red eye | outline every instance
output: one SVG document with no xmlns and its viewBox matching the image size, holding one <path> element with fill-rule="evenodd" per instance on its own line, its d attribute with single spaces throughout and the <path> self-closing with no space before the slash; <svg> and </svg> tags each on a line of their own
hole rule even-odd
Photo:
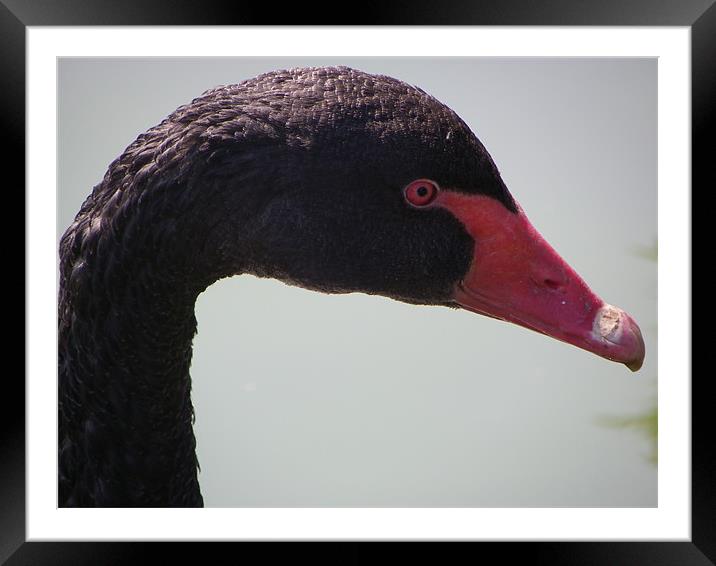
<svg viewBox="0 0 716 566">
<path fill-rule="evenodd" d="M 434 199 L 438 192 L 438 186 L 432 181 L 424 179 L 420 179 L 412 182 L 406 187 L 404 192 L 406 200 L 411 204 L 418 207 L 422 207 L 431 203 Z"/>
</svg>

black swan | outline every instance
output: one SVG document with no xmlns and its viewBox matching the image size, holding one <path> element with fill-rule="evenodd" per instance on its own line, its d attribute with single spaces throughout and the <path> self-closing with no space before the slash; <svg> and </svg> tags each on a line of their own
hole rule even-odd
<svg viewBox="0 0 716 566">
<path fill-rule="evenodd" d="M 461 308 L 521 325 L 639 370 L 644 357 L 644 344 L 637 324 L 624 311 L 603 302 L 539 235 L 508 191 L 489 154 L 465 123 L 451 110 L 421 90 L 392 78 L 341 67 L 297 69 L 267 73 L 239 84 L 209 90 L 137 138 L 109 168 L 61 239 L 59 307 L 59 506 L 203 506 L 197 474 L 189 371 L 196 325 L 194 306 L 198 295 L 219 278 L 248 273 L 323 292 L 380 294 L 404 302 Z"/>
</svg>

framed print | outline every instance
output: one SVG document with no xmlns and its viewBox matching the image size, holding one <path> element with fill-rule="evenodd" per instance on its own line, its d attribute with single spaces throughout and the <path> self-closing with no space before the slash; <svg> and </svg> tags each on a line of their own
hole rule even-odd
<svg viewBox="0 0 716 566">
<path fill-rule="evenodd" d="M 199 8 L 164 13 L 160 3 L 121 12 L 3 8 L 6 130 L 19 141 L 26 115 L 26 406 L 6 442 L 4 556 L 12 563 L 49 563 L 64 552 L 73 563 L 166 556 L 178 541 L 350 541 L 343 558 L 369 552 L 368 541 L 490 541 L 510 557 L 526 551 L 563 563 L 614 563 L 614 556 L 652 563 L 706 564 L 713 555 L 712 449 L 706 439 L 699 376 L 691 380 L 691 188 L 710 173 L 700 153 L 713 85 L 709 80 L 716 12 L 706 6 L 576 16 L 558 10 L 483 17 L 465 7 L 436 16 L 387 10 L 383 26 L 261 26 L 259 20 L 218 21 Z M 182 380 L 131 382 L 138 368 L 178 368 Z M 93 284 L 88 265 L 119 260 L 122 267 Z M 177 280 L 161 287 L 168 274 L 193 273 L 185 310 Z M 104 301 L 106 313 L 82 326 L 84 301 Z M 122 211 L 125 222 L 91 212 L 99 201 Z M 127 350 L 126 373 L 101 364 Z M 141 205 L 154 213 L 140 231 L 132 217 Z M 180 549 L 205 559 L 212 545 Z M 121 233 L 122 245 L 111 249 L 110 231 Z M 582 325 L 594 339 L 574 339 Z M 178 250 L 161 262 L 156 250 Z M 10 162 L 23 162 L 18 143 Z M 397 186 L 387 197 L 375 188 Z"/>
</svg>

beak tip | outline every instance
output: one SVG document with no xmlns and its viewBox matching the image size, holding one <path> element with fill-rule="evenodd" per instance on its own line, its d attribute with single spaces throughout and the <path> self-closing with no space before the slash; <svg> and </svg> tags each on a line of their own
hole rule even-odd
<svg viewBox="0 0 716 566">
<path fill-rule="evenodd" d="M 631 324 L 629 330 L 633 337 L 635 355 L 632 360 L 625 362 L 625 364 L 632 372 L 636 372 L 642 367 L 645 357 L 645 345 L 639 326 L 630 317 Z"/>
<path fill-rule="evenodd" d="M 643 357 L 639 359 L 635 359 L 624 364 L 627 368 L 633 372 L 637 372 L 642 366 L 643 364 Z"/>
<path fill-rule="evenodd" d="M 611 348 L 616 348 L 619 353 L 614 359 L 620 361 L 634 373 L 642 367 L 645 356 L 645 345 L 640 328 L 633 318 L 621 309 L 606 304 L 598 311 L 594 324 L 594 332 L 598 332 L 599 336 L 610 344 Z"/>
</svg>

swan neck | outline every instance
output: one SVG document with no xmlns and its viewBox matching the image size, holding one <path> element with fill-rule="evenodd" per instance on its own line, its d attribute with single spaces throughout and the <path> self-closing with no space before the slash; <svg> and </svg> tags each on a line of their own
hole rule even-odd
<svg viewBox="0 0 716 566">
<path fill-rule="evenodd" d="M 60 467 L 60 506 L 202 506 L 202 499 L 198 485 L 190 375 L 193 337 L 196 331 L 194 308 L 197 290 L 180 279 L 173 279 L 165 272 L 160 274 L 152 264 L 127 262 L 123 267 L 127 276 L 114 279 L 122 284 L 107 284 L 112 278 L 111 270 L 101 270 L 81 282 L 85 289 L 67 289 L 60 301 L 59 355 Z"/>
</svg>

